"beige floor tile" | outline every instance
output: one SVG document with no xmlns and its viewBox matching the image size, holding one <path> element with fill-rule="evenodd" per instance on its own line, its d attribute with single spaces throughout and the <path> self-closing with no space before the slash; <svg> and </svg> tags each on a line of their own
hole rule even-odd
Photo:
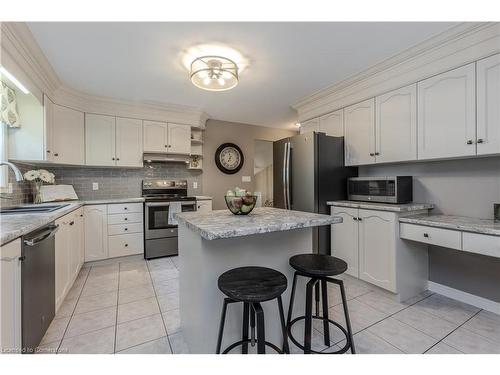
<svg viewBox="0 0 500 375">
<path fill-rule="evenodd" d="M 409 307 L 408 308 L 396 314 L 392 317 L 436 339 L 440 340 L 458 327 L 458 324 L 450 322 L 434 315 L 427 313 L 419 308 Z"/>
<path fill-rule="evenodd" d="M 172 354 L 168 338 L 163 336 L 162 338 L 147 342 L 124 350 L 116 353 L 121 354 Z"/>
<path fill-rule="evenodd" d="M 402 310 L 408 306 L 396 301 L 393 296 L 388 297 L 387 294 L 382 293 L 377 291 L 373 291 L 362 295 L 355 298 L 356 299 L 388 315 L 390 315 Z"/>
<path fill-rule="evenodd" d="M 120 289 L 134 287 L 142 285 L 152 284 L 151 278 L 148 272 L 133 272 L 127 271 L 127 274 L 120 274 L 119 287 Z"/>
<path fill-rule="evenodd" d="M 444 343 L 466 354 L 500 354 L 500 343 L 494 341 L 462 327 L 461 327 L 442 340 Z"/>
<path fill-rule="evenodd" d="M 108 308 L 79 314 L 73 316 L 66 331 L 65 338 L 73 337 L 112 326 L 116 325 L 116 306 Z"/>
<path fill-rule="evenodd" d="M 378 336 L 405 353 L 418 354 L 424 353 L 424 352 L 439 341 L 393 318 L 388 318 L 367 329 L 369 332 Z"/>
<path fill-rule="evenodd" d="M 356 299 L 354 299 L 347 302 L 352 329 L 354 333 L 358 332 L 375 323 L 387 317 L 387 314 L 381 312 L 371 307 Z M 337 305 L 329 310 L 329 314 L 333 320 L 345 327 L 345 322 L 343 306 L 341 305 Z"/>
<path fill-rule="evenodd" d="M 41 344 L 36 348 L 35 353 L 36 354 L 57 354 L 58 349 L 60 344 L 62 340 L 58 340 L 53 342 Z"/>
<path fill-rule="evenodd" d="M 61 319 L 54 319 L 51 323 L 40 343 L 42 345 L 56 341 L 60 341 L 62 339 L 67 327 L 70 320 L 69 316 Z"/>
<path fill-rule="evenodd" d="M 84 286 L 84 282 L 78 284 L 74 284 L 68 292 L 65 298 L 68 299 L 76 299 L 80 297 L 82 290 Z"/>
<path fill-rule="evenodd" d="M 126 304 L 122 304 L 118 306 L 118 324 L 152 315 L 159 314 L 160 310 L 156 299 L 157 298 L 154 297 L 145 299 L 132 302 Z"/>
<path fill-rule="evenodd" d="M 312 334 L 311 345 L 311 349 L 319 352 L 329 348 L 324 343 L 324 339 L 323 334 L 313 329 Z M 302 320 L 292 326 L 292 332 L 293 336 L 299 344 L 303 345 L 304 341 L 304 324 Z M 298 348 L 291 340 L 289 340 L 290 354 L 299 354 L 303 353 L 302 349 Z M 269 352 L 275 352 L 270 349 Z M 334 343 L 330 343 L 333 345 Z M 281 346 L 281 344 L 277 346 Z"/>
<path fill-rule="evenodd" d="M 135 287 L 127 288 L 119 290 L 119 304 L 122 304 L 132 302 L 143 299 L 156 296 L 152 284 L 145 284 L 147 285 L 142 285 Z"/>
<path fill-rule="evenodd" d="M 176 292 L 172 293 L 171 293 L 164 295 L 158 295 L 157 297 L 160 308 L 161 311 L 164 312 L 172 310 L 179 309 L 179 294 Z"/>
<path fill-rule="evenodd" d="M 166 336 L 165 330 L 161 315 L 160 314 L 136 320 L 117 325 L 117 334 L 116 351 L 120 351 L 134 346 Z"/>
<path fill-rule="evenodd" d="M 189 354 L 189 349 L 184 339 L 182 332 L 181 331 L 169 336 L 168 337 L 172 350 L 173 354 Z"/>
<path fill-rule="evenodd" d="M 58 353 L 63 354 L 110 354 L 114 352 L 115 328 L 114 326 L 102 330 L 96 331 L 82 335 L 69 338 L 64 338 L 59 348 Z"/>
<path fill-rule="evenodd" d="M 157 258 L 159 259 L 154 259 L 147 261 L 147 264 L 150 271 L 158 270 L 175 269 L 175 265 L 174 264 L 171 260 L 171 258 Z"/>
<path fill-rule="evenodd" d="M 163 319 L 165 323 L 165 326 L 169 335 L 171 335 L 179 331 L 180 331 L 180 315 L 179 309 L 174 309 L 163 313 Z"/>
<path fill-rule="evenodd" d="M 155 283 L 178 278 L 179 274 L 178 270 L 175 268 L 171 268 L 173 269 L 168 269 L 154 270 L 150 271 L 151 277 L 153 281 Z"/>
<path fill-rule="evenodd" d="M 179 290 L 179 283 L 178 279 L 170 279 L 172 280 L 167 280 L 162 282 L 154 283 L 154 288 L 156 292 L 157 295 L 163 295 L 172 293 L 177 292 L 178 294 Z"/>
<path fill-rule="evenodd" d="M 179 268 L 179 257 L 177 256 L 172 256 L 174 257 L 170 257 L 170 259 L 176 268 Z"/>
<path fill-rule="evenodd" d="M 364 330 L 354 335 L 353 339 L 356 352 L 356 354 L 404 354 L 401 350 L 390 344 L 381 338 L 373 334 L 367 330 Z M 339 347 L 343 347 L 345 344 L 345 339 L 337 344 Z M 347 352 L 350 353 L 350 350 Z"/>
<path fill-rule="evenodd" d="M 405 305 L 409 306 L 421 301 L 426 298 L 434 294 L 434 293 L 428 290 L 426 290 L 408 299 L 403 302 Z"/>
<path fill-rule="evenodd" d="M 500 316 L 496 314 L 489 312 L 483 310 L 463 325 L 463 328 L 465 328 L 489 339 L 500 343 Z"/>
<path fill-rule="evenodd" d="M 448 345 L 442 342 L 438 342 L 435 346 L 431 347 L 428 351 L 425 352 L 425 354 L 463 354 L 463 353 Z"/>
<path fill-rule="evenodd" d="M 77 298 L 69 299 L 71 298 L 66 298 L 61 305 L 57 313 L 56 314 L 55 318 L 58 319 L 65 317 L 69 317 L 72 315 L 77 303 L 78 299 Z"/>
<path fill-rule="evenodd" d="M 119 264 L 117 263 L 112 263 L 114 264 L 93 265 L 90 270 L 89 275 L 90 276 L 94 276 L 110 274 L 115 274 L 119 272 Z"/>
<path fill-rule="evenodd" d="M 74 314 L 79 314 L 95 310 L 100 310 L 108 307 L 117 306 L 118 291 L 111 292 L 92 296 L 81 297 L 78 301 Z"/>
<path fill-rule="evenodd" d="M 118 277 L 108 280 L 103 281 L 99 280 L 87 280 L 80 296 L 89 296 L 106 293 L 116 291 L 118 290 Z"/>
<path fill-rule="evenodd" d="M 421 309 L 426 312 L 437 316 L 456 324 L 462 324 L 480 310 L 480 309 L 470 305 L 448 298 L 438 294 L 433 294 L 433 295 L 415 304 L 414 307 Z"/>
</svg>

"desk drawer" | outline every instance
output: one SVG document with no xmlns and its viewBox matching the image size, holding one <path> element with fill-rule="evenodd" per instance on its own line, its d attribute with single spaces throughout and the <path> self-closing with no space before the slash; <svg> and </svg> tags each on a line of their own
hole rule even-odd
<svg viewBox="0 0 500 375">
<path fill-rule="evenodd" d="M 122 204 L 109 204 L 108 207 L 108 214 L 114 214 L 133 213 L 142 213 L 143 211 L 143 204 L 141 203 L 126 203 Z"/>
<path fill-rule="evenodd" d="M 143 214 L 141 213 L 132 213 L 128 214 L 118 214 L 108 215 L 108 224 L 112 225 L 115 224 L 119 224 L 138 223 L 142 223 L 143 219 Z"/>
<path fill-rule="evenodd" d="M 115 235 L 133 233 L 143 233 L 143 224 L 141 223 L 131 223 L 129 224 L 122 224 L 108 225 L 108 235 Z"/>
<path fill-rule="evenodd" d="M 461 250 L 462 249 L 461 242 L 461 232 L 452 230 L 431 227 L 405 223 L 400 223 L 400 238 L 406 239 L 449 248 Z"/>
<path fill-rule="evenodd" d="M 109 237 L 108 249 L 110 258 L 115 257 L 124 256 L 143 253 L 144 245 L 144 241 L 142 233 L 136 233 L 132 234 L 127 234 L 112 236 Z"/>
<path fill-rule="evenodd" d="M 469 252 L 500 258 L 500 236 L 495 236 L 475 233 L 463 232 L 463 250 Z"/>
</svg>

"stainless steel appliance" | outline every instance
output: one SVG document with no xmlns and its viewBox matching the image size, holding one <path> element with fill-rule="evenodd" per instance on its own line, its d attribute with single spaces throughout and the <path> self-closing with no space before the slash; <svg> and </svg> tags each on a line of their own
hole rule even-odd
<svg viewBox="0 0 500 375">
<path fill-rule="evenodd" d="M 53 319 L 55 314 L 55 241 L 54 236 L 58 229 L 57 225 L 52 223 L 22 237 L 23 242 L 21 259 L 22 263 L 21 267 L 22 319 L 22 347 L 25 353 L 33 353 L 39 344 Z"/>
<path fill-rule="evenodd" d="M 330 137 L 323 133 L 310 132 L 273 142 L 273 193 L 274 207 L 325 214 L 329 214 L 329 208 L 326 204 L 326 201 L 346 199 L 347 195 L 346 191 L 347 177 L 357 176 L 357 167 L 344 167 L 344 137 Z M 329 226 L 313 228 L 313 250 L 323 254 L 330 254 L 330 231 Z"/>
<path fill-rule="evenodd" d="M 408 203 L 413 200 L 413 194 L 412 176 L 391 176 L 387 177 L 361 177 L 349 178 L 348 183 L 348 200 L 378 202 L 399 204 Z"/>
<path fill-rule="evenodd" d="M 187 196 L 187 180 L 143 180 L 142 187 L 142 195 L 145 199 L 144 208 L 144 232 L 145 236 L 144 257 L 148 259 L 167 256 L 178 255 L 178 234 L 177 223 L 173 217 L 174 211 L 178 212 L 197 211 L 196 198 Z"/>
</svg>

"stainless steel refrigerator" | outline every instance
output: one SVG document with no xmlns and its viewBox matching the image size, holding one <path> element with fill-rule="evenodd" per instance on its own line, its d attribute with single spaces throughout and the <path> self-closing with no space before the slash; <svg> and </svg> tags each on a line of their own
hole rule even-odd
<svg viewBox="0 0 500 375">
<path fill-rule="evenodd" d="M 276 141 L 273 145 L 273 197 L 274 207 L 302 211 L 326 214 L 330 213 L 329 206 L 325 205 L 327 201 L 347 199 L 347 178 L 357 176 L 358 172 L 357 167 L 344 167 L 344 137 L 329 137 L 324 133 L 310 132 Z M 322 226 L 313 229 L 313 251 L 323 254 L 330 254 L 330 226 Z"/>
</svg>

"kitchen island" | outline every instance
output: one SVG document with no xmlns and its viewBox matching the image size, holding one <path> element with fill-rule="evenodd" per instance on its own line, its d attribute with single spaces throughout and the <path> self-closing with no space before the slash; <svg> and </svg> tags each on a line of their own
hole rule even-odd
<svg viewBox="0 0 500 375">
<path fill-rule="evenodd" d="M 248 216 L 237 216 L 226 210 L 212 211 L 204 213 L 189 212 L 177 214 L 179 234 L 180 296 L 180 312 L 182 333 L 191 353 L 215 353 L 218 329 L 224 296 L 217 286 L 217 278 L 224 272 L 235 267 L 250 266 L 262 266 L 275 269 L 285 274 L 288 280 L 288 288 L 282 297 L 286 315 L 293 276 L 293 272 L 287 260 L 293 255 L 312 252 L 312 227 L 334 224 L 342 222 L 340 217 L 271 208 L 256 208 Z M 230 304 L 228 308 L 222 348 L 226 347 L 232 343 L 241 339 L 242 315 L 242 304 Z M 266 340 L 281 346 L 282 341 L 277 305 L 275 301 L 264 302 Z M 302 277 L 297 284 L 294 311 L 302 316 L 304 309 L 305 281 Z M 238 348 L 232 350 L 237 353 Z"/>
</svg>

